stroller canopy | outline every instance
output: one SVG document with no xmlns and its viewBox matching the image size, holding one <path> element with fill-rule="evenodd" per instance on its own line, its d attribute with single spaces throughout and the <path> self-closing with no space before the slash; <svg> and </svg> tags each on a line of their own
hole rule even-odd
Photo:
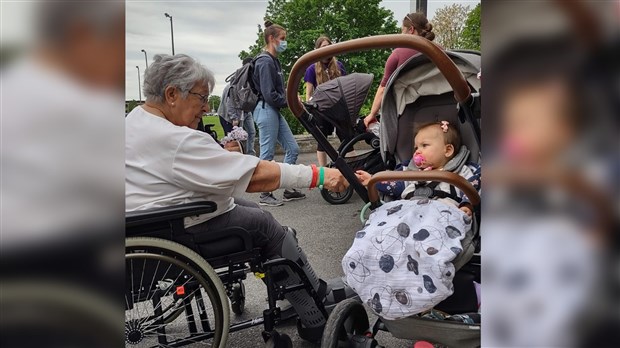
<svg viewBox="0 0 620 348">
<path fill-rule="evenodd" d="M 320 119 L 328 121 L 344 134 L 348 136 L 353 136 L 354 128 L 359 117 L 359 112 L 367 96 L 373 80 L 373 75 L 364 73 L 353 73 L 349 75 L 342 76 L 324 83 L 318 86 L 309 101 L 305 103 L 312 115 Z"/>
<path fill-rule="evenodd" d="M 413 151 L 413 131 L 415 126 L 423 123 L 446 120 L 459 128 L 463 142 L 472 152 L 472 160 L 477 161 L 480 148 L 471 127 L 459 122 L 457 103 L 454 98 L 452 88 L 435 64 L 422 54 L 416 54 L 394 71 L 387 83 L 381 109 L 381 152 L 384 160 L 393 155 L 398 163 L 411 158 Z M 463 75 L 473 93 L 480 93 L 480 81 L 476 76 L 480 69 L 481 56 L 479 52 L 462 50 L 444 51 Z"/>
</svg>

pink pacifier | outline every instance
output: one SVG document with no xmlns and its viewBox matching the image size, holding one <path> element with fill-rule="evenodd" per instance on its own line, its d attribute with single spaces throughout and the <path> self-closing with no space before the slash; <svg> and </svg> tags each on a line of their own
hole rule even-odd
<svg viewBox="0 0 620 348">
<path fill-rule="evenodd" d="M 426 160 L 424 156 L 420 154 L 416 154 L 418 155 L 414 155 L 413 159 L 416 166 L 417 167 L 419 168 Z M 423 169 L 424 171 L 433 169 L 432 166 L 429 166 Z"/>
<path fill-rule="evenodd" d="M 424 156 L 420 154 L 415 154 L 413 158 L 415 165 L 419 167 L 419 166 L 423 165 L 422 164 L 425 160 Z"/>
</svg>

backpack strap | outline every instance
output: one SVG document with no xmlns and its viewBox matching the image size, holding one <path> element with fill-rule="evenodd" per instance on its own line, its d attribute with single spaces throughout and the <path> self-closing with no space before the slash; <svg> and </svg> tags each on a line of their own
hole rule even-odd
<svg viewBox="0 0 620 348">
<path fill-rule="evenodd" d="M 271 56 L 271 55 L 264 51 L 262 51 L 262 52 L 253 58 L 251 63 L 254 68 L 256 61 L 262 57 L 268 57 L 272 58 L 275 66 L 275 58 Z M 262 101 L 263 105 L 262 104 L 263 109 L 265 103 L 260 90 L 255 87 L 253 82 L 253 78 L 251 79 L 252 83 L 252 87 L 255 91 L 257 96 L 258 96 L 258 101 Z"/>
<path fill-rule="evenodd" d="M 225 78 L 225 82 L 230 83 L 235 75 L 236 71 L 232 73 Z"/>
</svg>

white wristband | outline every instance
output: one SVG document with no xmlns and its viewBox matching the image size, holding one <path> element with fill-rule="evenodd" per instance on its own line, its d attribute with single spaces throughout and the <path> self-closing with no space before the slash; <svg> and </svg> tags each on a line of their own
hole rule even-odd
<svg viewBox="0 0 620 348">
<path fill-rule="evenodd" d="M 280 188 L 309 188 L 312 181 L 312 168 L 308 166 L 304 165 L 294 165 L 283 163 L 277 163 L 280 167 Z"/>
</svg>

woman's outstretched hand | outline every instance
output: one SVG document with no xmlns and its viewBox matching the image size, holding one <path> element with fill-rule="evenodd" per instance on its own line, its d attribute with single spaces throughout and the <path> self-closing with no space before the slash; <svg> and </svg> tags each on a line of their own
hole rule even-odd
<svg viewBox="0 0 620 348">
<path fill-rule="evenodd" d="M 338 169 L 332 168 L 324 168 L 324 188 L 330 191 L 335 192 L 341 192 L 345 190 L 349 186 L 349 182 L 342 175 Z"/>
</svg>

